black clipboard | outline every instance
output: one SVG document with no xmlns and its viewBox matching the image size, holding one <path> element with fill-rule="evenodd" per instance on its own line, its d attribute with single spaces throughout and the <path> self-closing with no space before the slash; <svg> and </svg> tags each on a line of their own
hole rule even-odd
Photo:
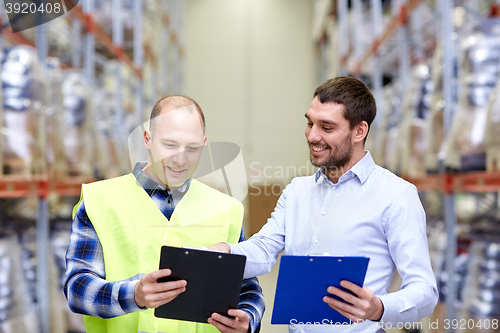
<svg viewBox="0 0 500 333">
<path fill-rule="evenodd" d="M 207 323 L 207 319 L 215 312 L 228 317 L 227 313 L 228 309 L 237 309 L 246 261 L 246 256 L 198 249 L 162 246 L 161 251 L 159 269 L 168 268 L 172 270 L 172 275 L 158 280 L 160 282 L 182 280 L 187 280 L 186 291 L 178 295 L 174 300 L 155 309 L 155 317 L 197 322 Z"/>
<path fill-rule="evenodd" d="M 359 286 L 363 286 L 369 261 L 368 257 L 317 256 L 300 256 L 282 255 L 279 270 L 271 324 L 286 324 L 290 325 L 308 322 L 317 322 L 324 323 L 324 319 L 329 323 L 350 323 L 348 319 L 323 302 L 323 296 L 329 296 L 342 300 L 326 291 L 329 286 L 333 286 L 348 291 L 340 286 L 341 280 L 347 280 Z"/>
</svg>

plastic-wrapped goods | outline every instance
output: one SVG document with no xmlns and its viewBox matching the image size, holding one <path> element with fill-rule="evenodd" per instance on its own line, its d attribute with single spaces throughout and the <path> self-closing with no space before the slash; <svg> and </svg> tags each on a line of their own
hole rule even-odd
<svg viewBox="0 0 500 333">
<path fill-rule="evenodd" d="M 3 101 L 2 132 L 3 150 L 2 148 L 4 174 L 16 174 L 26 176 L 32 174 L 43 174 L 45 170 L 45 130 L 46 87 L 43 83 L 37 54 L 35 49 L 24 45 L 20 45 L 7 50 L 3 60 L 1 73 Z"/>
<path fill-rule="evenodd" d="M 474 241 L 471 247 L 471 260 L 469 266 L 469 274 L 467 280 L 466 298 L 467 302 L 466 307 L 472 318 L 481 319 L 483 323 L 487 321 L 492 321 L 492 319 L 500 319 L 500 237 L 496 236 L 484 237 L 484 236 Z"/>
<path fill-rule="evenodd" d="M 66 271 L 66 264 L 65 257 L 69 242 L 71 227 L 71 223 L 64 221 L 55 224 L 54 228 L 51 232 L 51 243 L 58 275 L 58 287 L 61 310 L 64 314 L 67 330 L 71 332 L 85 332 L 85 329 L 83 321 L 83 317 L 81 314 L 77 314 L 71 311 L 63 292 L 63 287 L 64 275 Z"/>
<path fill-rule="evenodd" d="M 137 125 L 134 114 L 134 100 L 129 96 L 134 96 L 133 90 L 135 79 L 133 74 L 122 64 L 116 61 L 110 61 L 106 64 L 105 68 L 102 92 L 95 98 L 100 110 L 101 106 L 108 109 L 104 112 L 112 116 L 108 117 L 100 116 L 98 122 L 105 125 L 98 125 L 99 128 L 107 127 L 104 133 L 111 152 L 111 164 L 113 173 L 108 173 L 107 177 L 110 177 L 130 172 L 131 168 L 129 162 L 127 147 L 127 136 Z M 116 119 L 117 113 L 115 100 L 116 96 L 116 81 L 115 74 L 118 65 L 122 74 L 122 86 L 121 97 L 123 110 L 122 111 L 122 119 L 121 126 L 118 127 Z M 119 129 L 121 134 L 117 135 Z M 119 136 L 119 141 L 116 140 Z"/>
<path fill-rule="evenodd" d="M 439 302 L 444 302 L 449 294 L 448 284 L 449 282 L 449 277 L 447 270 L 446 254 L 448 241 L 442 216 L 437 216 L 433 219 L 428 219 L 427 224 L 434 224 L 434 226 L 428 228 L 429 251 L 432 266 L 436 279 L 439 295 Z M 464 291 L 470 258 L 469 250 L 471 241 L 467 234 L 468 230 L 465 225 L 459 224 L 457 230 L 458 237 L 457 248 L 457 255 L 453 261 L 454 271 L 453 277 L 456 287 L 456 293 L 455 298 L 458 305 L 464 303 Z"/>
<path fill-rule="evenodd" d="M 29 293 L 25 292 L 26 296 L 31 296 L 33 302 L 37 303 L 37 287 L 36 283 L 37 279 L 36 275 L 37 269 L 37 264 L 36 229 L 32 227 L 21 232 L 22 260 L 23 269 L 29 288 Z M 49 311 L 50 315 L 50 333 L 66 333 L 67 331 L 66 323 L 63 319 L 64 315 L 62 308 L 60 295 L 61 291 L 59 287 L 59 275 L 54 260 L 54 256 L 49 255 L 48 260 L 49 288 L 48 292 L 50 301 L 50 307 Z"/>
<path fill-rule="evenodd" d="M 52 178 L 64 178 L 68 173 L 67 165 L 65 156 L 64 141 L 65 138 L 64 131 L 65 126 L 64 121 L 64 110 L 62 88 L 62 74 L 60 60 L 54 57 L 49 57 L 46 61 L 46 66 L 48 86 L 48 99 L 47 120 L 47 160 L 49 169 L 49 173 Z"/>
<path fill-rule="evenodd" d="M 71 176 L 82 176 L 88 178 L 92 177 L 92 169 L 90 163 L 90 159 L 92 138 L 89 132 L 89 116 L 90 90 L 85 77 L 81 71 L 77 70 L 67 70 L 63 72 L 62 91 L 63 95 L 64 115 L 65 130 L 64 143 L 66 158 Z"/>
<path fill-rule="evenodd" d="M 384 109 L 377 109 L 378 115 L 376 116 L 381 117 L 379 127 L 375 127 L 373 123 L 370 130 L 370 134 L 373 131 L 377 131 L 376 136 L 376 142 L 371 142 L 371 147 L 367 147 L 367 150 L 369 150 L 373 157 L 376 163 L 382 166 L 386 167 L 385 159 L 386 153 L 385 154 L 386 148 L 386 133 L 387 123 L 390 111 L 392 108 L 391 102 L 390 102 L 393 92 L 391 85 L 388 85 L 383 88 L 382 94 Z M 367 143 L 370 138 L 367 141 Z"/>
<path fill-rule="evenodd" d="M 1 88 L 0 90 L 0 177 L 4 172 L 4 164 L 3 162 L 4 158 L 3 154 L 4 148 L 4 140 L 5 142 L 4 135 L 1 133 L 4 131 L 3 118 L 4 118 L 3 111 L 3 93 Z M 5 52 L 0 47 L 0 78 L 1 76 L 3 60 L 5 56 Z"/>
<path fill-rule="evenodd" d="M 444 266 L 447 242 L 447 236 L 445 230 L 445 226 L 442 220 L 436 223 L 434 227 L 429 228 L 427 235 L 428 236 L 429 252 L 432 267 L 436 277 L 440 276 L 442 272 L 441 271 Z"/>
<path fill-rule="evenodd" d="M 29 295 L 26 282 L 21 265 L 21 250 L 17 236 L 12 232 L 4 230 L 0 230 L 0 332 L 33 333 L 38 333 L 37 324 L 38 320 L 36 314 L 35 308 Z"/>
<path fill-rule="evenodd" d="M 496 86 L 494 92 L 490 96 L 490 101 L 488 109 L 487 124 L 486 132 L 485 141 L 487 160 L 487 170 L 500 170 L 500 79 Z"/>
<path fill-rule="evenodd" d="M 444 135 L 443 120 L 444 101 L 443 96 L 443 68 L 442 64 L 443 60 L 443 55 L 441 43 L 439 41 L 433 57 L 432 66 L 432 72 L 433 92 L 430 113 L 426 119 L 426 128 L 428 143 L 425 158 L 425 168 L 427 173 L 437 173 L 439 168 L 439 153 L 442 149 Z"/>
<path fill-rule="evenodd" d="M 400 171 L 397 162 L 399 160 L 398 156 L 399 152 L 397 148 L 398 132 L 398 126 L 400 121 L 401 111 L 401 106 L 402 104 L 400 96 L 401 87 L 399 83 L 396 82 L 384 88 L 385 110 L 382 125 L 381 139 L 382 145 L 382 165 L 387 168 L 396 173 Z"/>
<path fill-rule="evenodd" d="M 414 67 L 412 71 L 408 87 L 406 90 L 403 105 L 402 120 L 399 127 L 398 143 L 400 163 L 402 174 L 412 177 L 420 177 L 425 175 L 425 155 L 428 145 L 426 131 L 426 124 L 425 120 L 429 113 L 432 97 L 433 88 L 433 83 L 430 79 L 432 74 L 428 65 L 421 64 Z"/>
<path fill-rule="evenodd" d="M 104 87 L 97 90 L 94 97 L 96 107 L 99 111 L 94 116 L 97 135 L 102 143 L 100 146 L 101 164 L 103 167 L 99 169 L 99 173 L 102 178 L 111 178 L 120 175 L 120 150 L 115 142 L 116 118 L 116 110 L 114 100 L 114 94 Z"/>
<path fill-rule="evenodd" d="M 500 70 L 500 18 L 489 18 L 478 23 L 467 37 L 463 39 L 462 46 L 463 59 L 459 99 L 448 143 L 445 165 L 451 168 L 458 168 L 464 171 L 477 170 L 484 170 L 486 166 L 486 159 L 484 143 L 488 108 L 490 96 L 499 78 Z"/>
</svg>

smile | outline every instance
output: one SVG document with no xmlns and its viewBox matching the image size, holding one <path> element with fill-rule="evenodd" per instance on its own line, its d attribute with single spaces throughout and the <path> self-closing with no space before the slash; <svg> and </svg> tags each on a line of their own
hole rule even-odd
<svg viewBox="0 0 500 333">
<path fill-rule="evenodd" d="M 171 167 L 167 166 L 167 168 L 173 171 L 173 172 L 180 173 L 186 170 L 187 169 L 175 169 Z"/>
<path fill-rule="evenodd" d="M 311 148 L 316 152 L 320 152 L 325 150 L 328 148 L 324 147 L 316 147 L 312 146 Z"/>
</svg>

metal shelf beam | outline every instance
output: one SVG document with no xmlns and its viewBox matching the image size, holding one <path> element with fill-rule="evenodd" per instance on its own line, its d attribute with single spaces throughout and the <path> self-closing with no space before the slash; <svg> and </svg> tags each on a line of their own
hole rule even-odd
<svg viewBox="0 0 500 333">
<path fill-rule="evenodd" d="M 418 190 L 422 192 L 427 191 L 441 191 L 445 193 L 476 192 L 482 193 L 491 192 L 496 192 L 500 191 L 500 171 L 482 171 L 480 172 L 474 172 L 451 174 L 440 174 L 430 175 L 420 178 L 404 178 L 416 186 Z"/>
</svg>

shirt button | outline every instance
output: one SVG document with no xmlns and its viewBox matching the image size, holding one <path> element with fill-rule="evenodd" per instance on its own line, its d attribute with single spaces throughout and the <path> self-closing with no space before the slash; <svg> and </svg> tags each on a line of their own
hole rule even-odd
<svg viewBox="0 0 500 333">
<path fill-rule="evenodd" d="M 336 189 L 336 185 L 332 185 L 331 188 L 332 189 Z"/>
<path fill-rule="evenodd" d="M 316 240 L 314 242 L 315 244 L 319 244 L 317 243 L 320 241 Z"/>
<path fill-rule="evenodd" d="M 324 215 L 327 213 L 324 211 L 322 211 L 321 214 Z"/>
</svg>

